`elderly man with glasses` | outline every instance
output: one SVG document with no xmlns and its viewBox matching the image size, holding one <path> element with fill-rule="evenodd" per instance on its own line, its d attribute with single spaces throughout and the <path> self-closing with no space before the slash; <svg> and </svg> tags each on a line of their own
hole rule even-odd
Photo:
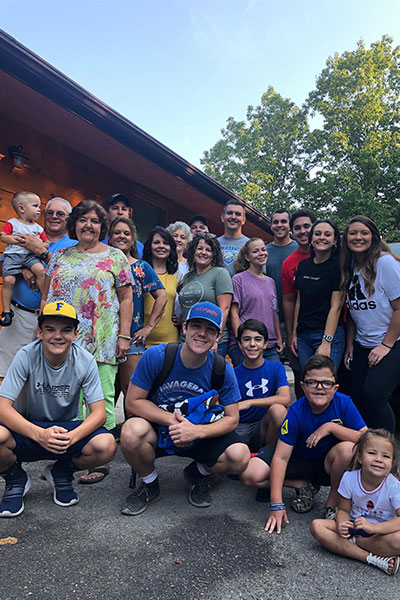
<svg viewBox="0 0 400 600">
<path fill-rule="evenodd" d="M 14 314 L 12 325 L 0 330 L 0 382 L 4 377 L 16 353 L 20 348 L 29 343 L 35 338 L 41 295 L 37 288 L 35 276 L 29 269 L 23 269 L 22 275 L 18 277 L 14 287 L 11 303 Z M 56 251 L 76 244 L 77 242 L 68 238 L 66 225 L 67 219 L 72 209 L 71 204 L 64 198 L 56 197 L 48 201 L 44 214 L 44 229 L 50 244 L 48 249 L 38 236 L 30 235 L 25 235 L 25 247 L 31 252 L 42 259 L 44 263 L 48 262 L 50 255 Z"/>
</svg>

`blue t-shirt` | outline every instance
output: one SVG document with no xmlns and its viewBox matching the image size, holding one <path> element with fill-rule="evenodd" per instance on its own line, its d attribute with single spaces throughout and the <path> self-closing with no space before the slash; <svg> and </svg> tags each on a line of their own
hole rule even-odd
<svg viewBox="0 0 400 600">
<path fill-rule="evenodd" d="M 306 397 L 304 396 L 295 402 L 290 408 L 280 430 L 279 439 L 285 443 L 294 447 L 293 452 L 296 455 L 308 461 L 313 461 L 325 456 L 328 452 L 338 441 L 336 437 L 332 435 L 327 436 L 320 440 L 316 446 L 312 448 L 306 447 L 306 441 L 309 436 L 324 423 L 332 422 L 357 431 L 366 426 L 358 411 L 350 397 L 336 391 L 331 402 L 324 412 L 317 414 L 312 412 Z"/>
<path fill-rule="evenodd" d="M 189 369 L 184 366 L 180 357 L 182 343 L 179 348 L 175 363 L 169 375 L 151 400 L 156 404 L 174 404 L 185 399 L 203 394 L 211 389 L 211 385 L 213 358 L 213 353 L 209 350 L 206 363 L 197 369 Z M 153 383 L 163 366 L 166 343 L 151 347 L 144 352 L 131 378 L 132 383 L 149 392 Z M 226 362 L 224 385 L 219 391 L 219 401 L 221 405 L 226 406 L 240 401 L 240 394 L 237 382 L 231 365 Z"/>
<path fill-rule="evenodd" d="M 279 362 L 264 360 L 264 363 L 259 367 L 255 369 L 251 369 L 244 366 L 243 363 L 237 366 L 234 370 L 237 379 L 242 400 L 248 400 L 256 398 L 262 398 L 276 395 L 279 387 L 288 386 L 288 383 L 284 366 Z M 256 422 L 262 419 L 266 412 L 268 407 L 252 407 L 239 413 L 239 422 Z"/>
<path fill-rule="evenodd" d="M 132 337 L 134 333 L 143 327 L 144 323 L 144 294 L 160 289 L 165 289 L 154 269 L 145 260 L 138 260 L 130 266 L 133 279 L 132 291 L 133 293 L 133 314 L 130 334 Z"/>
<path fill-rule="evenodd" d="M 22 276 L 16 277 L 16 282 L 13 289 L 12 299 L 19 304 L 27 308 L 34 309 L 39 309 L 41 298 L 41 292 L 33 291 Z M 53 253 L 58 250 L 73 246 L 77 244 L 77 240 L 71 240 L 67 234 L 64 237 L 54 242 L 50 242 L 49 247 L 49 251 Z"/>
</svg>

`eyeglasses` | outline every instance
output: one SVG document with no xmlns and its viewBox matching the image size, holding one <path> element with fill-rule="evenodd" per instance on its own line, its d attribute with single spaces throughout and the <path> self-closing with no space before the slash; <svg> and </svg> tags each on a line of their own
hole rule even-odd
<svg viewBox="0 0 400 600">
<path fill-rule="evenodd" d="M 59 218 L 64 218 L 68 215 L 65 212 L 61 211 L 45 210 L 45 215 L 51 217 L 55 216 Z"/>
<path fill-rule="evenodd" d="M 336 385 L 335 382 L 328 380 L 321 381 L 317 380 L 305 380 L 304 383 L 307 387 L 313 388 L 317 388 L 320 386 L 324 389 L 331 389 Z"/>
</svg>

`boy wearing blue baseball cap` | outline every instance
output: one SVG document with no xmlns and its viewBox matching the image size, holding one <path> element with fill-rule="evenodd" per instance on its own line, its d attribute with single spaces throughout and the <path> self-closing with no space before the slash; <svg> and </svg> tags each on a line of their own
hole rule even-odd
<svg viewBox="0 0 400 600">
<path fill-rule="evenodd" d="M 249 450 L 234 431 L 238 422 L 238 402 L 241 398 L 232 366 L 210 351 L 221 335 L 222 310 L 211 302 L 202 302 L 192 306 L 183 325 L 185 342 L 177 347 L 174 362 L 160 385 L 154 386 L 165 366 L 165 359 L 168 349 L 166 344 L 151 347 L 143 354 L 131 379 L 126 398 L 126 409 L 129 416 L 121 431 L 121 448 L 127 461 L 141 477 L 142 483 L 126 500 L 122 510 L 124 515 L 137 515 L 145 511 L 149 503 L 158 500 L 160 493 L 158 475 L 155 469 L 155 457 L 166 455 L 161 443 L 160 429 L 166 429 L 174 445 L 171 453 L 181 456 L 190 457 L 194 461 L 183 471 L 189 490 L 189 502 L 196 507 L 203 508 L 210 506 L 209 479 L 211 474 L 240 474 L 246 467 L 249 460 Z M 194 419 L 189 409 L 182 415 L 181 406 L 190 406 L 190 400 L 204 395 L 204 407 L 214 407 L 216 396 L 221 409 L 218 416 L 208 414 L 208 421 Z M 222 360 L 222 370 L 216 365 Z M 219 370 L 219 377 L 214 376 Z"/>
<path fill-rule="evenodd" d="M 24 498 L 31 486 L 31 479 L 20 463 L 42 460 L 55 461 L 46 467 L 45 475 L 53 490 L 53 500 L 57 505 L 65 507 L 75 505 L 79 499 L 73 488 L 73 472 L 95 467 L 113 459 L 116 447 L 114 438 L 103 426 L 106 417 L 103 395 L 96 363 L 91 354 L 74 343 L 79 322 L 75 308 L 63 301 L 47 303 L 38 319 L 39 339 L 20 349 L 15 356 L 0 387 L 0 473 L 7 483 L 0 507 L 0 517 L 15 517 L 24 511 Z M 79 398 L 82 391 L 88 407 L 88 415 L 84 421 L 79 421 Z"/>
</svg>

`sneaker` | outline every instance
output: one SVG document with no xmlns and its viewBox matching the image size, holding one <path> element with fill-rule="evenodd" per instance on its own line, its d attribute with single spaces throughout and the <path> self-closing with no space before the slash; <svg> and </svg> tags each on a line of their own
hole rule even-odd
<svg viewBox="0 0 400 600">
<path fill-rule="evenodd" d="M 198 508 L 205 508 L 211 506 L 210 485 L 210 477 L 201 475 L 197 468 L 196 463 L 193 462 L 184 469 L 184 477 L 188 485 L 189 489 L 188 499 L 189 503 Z"/>
<path fill-rule="evenodd" d="M 338 511 L 337 507 L 333 507 L 329 506 L 324 508 L 324 518 L 330 520 L 336 520 L 337 512 Z"/>
<path fill-rule="evenodd" d="M 160 490 L 158 476 L 152 483 L 148 484 L 142 481 L 142 483 L 139 487 L 134 489 L 133 493 L 126 498 L 125 504 L 121 510 L 122 514 L 130 516 L 135 516 L 143 513 L 151 502 L 156 502 L 160 497 Z"/>
<path fill-rule="evenodd" d="M 291 506 L 292 510 L 298 513 L 304 513 L 308 512 L 312 509 L 314 502 L 314 496 L 318 493 L 320 489 L 319 485 L 311 482 L 307 486 L 303 488 L 295 489 L 296 494 L 296 498 L 291 502 Z"/>
<path fill-rule="evenodd" d="M 0 506 L 0 517 L 15 517 L 21 514 L 24 510 L 24 504 L 23 497 L 29 492 L 31 485 L 31 481 L 27 473 L 24 471 L 19 463 L 16 463 L 2 475 L 6 483 L 5 489 Z"/>
<path fill-rule="evenodd" d="M 377 567 L 382 570 L 389 575 L 395 576 L 399 569 L 400 558 L 399 556 L 383 557 L 375 555 L 369 553 L 366 558 L 367 563 Z M 392 565 L 390 568 L 389 562 L 392 561 Z"/>
<path fill-rule="evenodd" d="M 64 507 L 72 506 L 78 502 L 79 498 L 73 487 L 73 471 L 60 461 L 56 461 L 53 465 L 47 465 L 44 472 L 45 478 L 52 486 L 54 490 L 53 497 L 54 502 L 58 505 Z"/>
</svg>

